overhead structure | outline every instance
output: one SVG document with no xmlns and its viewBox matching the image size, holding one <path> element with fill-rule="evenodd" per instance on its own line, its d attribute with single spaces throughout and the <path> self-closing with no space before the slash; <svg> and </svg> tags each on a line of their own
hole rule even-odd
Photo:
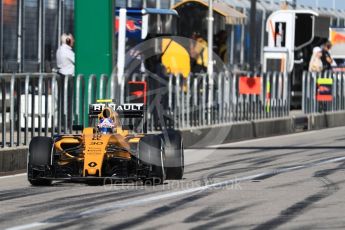
<svg viewBox="0 0 345 230">
<path fill-rule="evenodd" d="M 180 16 L 179 18 L 178 35 L 181 36 L 190 38 L 193 33 L 198 33 L 204 38 L 208 38 L 209 25 L 208 21 L 209 13 L 209 5 L 207 1 L 199 0 L 184 0 L 174 5 L 172 8 L 176 10 Z M 245 22 L 246 16 L 229 5 L 221 1 L 213 1 L 213 28 L 214 26 L 212 33 L 214 34 L 221 30 L 225 30 L 227 25 L 231 25 L 244 24 Z"/>
<path fill-rule="evenodd" d="M 208 46 L 209 47 L 205 47 L 205 53 L 208 53 L 208 60 L 203 60 L 204 63 L 207 63 L 208 71 L 209 74 L 213 73 L 213 61 L 212 52 L 207 51 L 213 47 L 213 36 L 217 33 L 222 30 L 227 30 L 227 26 L 232 25 L 244 24 L 245 22 L 246 16 L 232 7 L 226 3 L 222 1 L 205 0 L 184 0 L 171 7 L 176 10 L 180 16 L 178 30 L 178 35 L 184 37 L 191 38 L 193 34 L 199 34 L 203 39 L 207 38 Z"/>
<path fill-rule="evenodd" d="M 226 24 L 232 25 L 239 24 L 244 24 L 245 22 L 246 16 L 232 7 L 228 4 L 222 1 L 213 1 L 213 8 L 214 12 L 225 18 L 225 19 Z M 207 1 L 199 0 L 184 0 L 174 5 L 172 8 L 176 10 L 181 8 L 184 7 L 193 6 L 191 5 L 198 6 L 202 6 L 206 8 L 204 9 L 208 9 L 209 5 Z"/>
</svg>

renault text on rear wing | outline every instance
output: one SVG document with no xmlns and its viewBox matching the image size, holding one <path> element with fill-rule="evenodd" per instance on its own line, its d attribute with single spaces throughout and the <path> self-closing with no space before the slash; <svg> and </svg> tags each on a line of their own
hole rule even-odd
<svg viewBox="0 0 345 230">
<path fill-rule="evenodd" d="M 96 103 L 98 104 L 93 104 L 89 105 L 89 116 L 98 116 L 103 110 L 103 109 L 107 107 L 112 109 L 113 111 L 118 113 L 120 117 L 127 118 L 143 118 L 144 116 L 145 109 L 146 109 L 144 104 L 142 103 L 134 103 L 122 104 L 108 103 L 110 104 Z"/>
</svg>

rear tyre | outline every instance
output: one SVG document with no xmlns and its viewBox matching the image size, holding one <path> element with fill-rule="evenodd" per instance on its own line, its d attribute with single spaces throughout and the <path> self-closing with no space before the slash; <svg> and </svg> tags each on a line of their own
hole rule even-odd
<svg viewBox="0 0 345 230">
<path fill-rule="evenodd" d="M 165 157 L 164 152 L 163 143 L 159 135 L 147 135 L 140 140 L 139 145 L 139 158 L 143 164 L 149 168 L 148 176 L 144 180 L 144 185 L 154 185 L 163 184 L 166 177 L 166 174 L 164 165 L 164 161 Z"/>
<path fill-rule="evenodd" d="M 51 180 L 40 178 L 45 175 L 46 171 L 51 163 L 52 152 L 53 146 L 53 139 L 46 137 L 34 137 L 31 141 L 29 146 L 28 163 L 28 181 L 34 186 L 47 186 L 51 185 L 52 181 Z"/>
<path fill-rule="evenodd" d="M 166 179 L 171 180 L 179 180 L 183 178 L 184 170 L 184 153 L 183 142 L 181 134 L 176 131 L 170 130 L 166 132 L 164 132 L 161 136 L 164 141 L 165 155 L 166 159 L 165 163 L 166 169 Z"/>
</svg>

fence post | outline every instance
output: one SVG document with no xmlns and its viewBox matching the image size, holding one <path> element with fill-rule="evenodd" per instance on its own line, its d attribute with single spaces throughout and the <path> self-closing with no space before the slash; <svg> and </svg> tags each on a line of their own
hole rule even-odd
<svg viewBox="0 0 345 230">
<path fill-rule="evenodd" d="M 75 107 L 74 105 L 75 111 L 75 120 L 76 124 L 80 124 L 83 122 L 84 108 L 84 102 L 82 101 L 83 97 L 84 99 L 82 90 L 84 87 L 82 86 L 82 82 L 84 78 L 83 75 L 77 75 L 76 79 L 75 80 Z"/>
<path fill-rule="evenodd" d="M 4 111 L 6 108 L 6 90 L 5 79 L 1 77 L 0 76 L 1 83 L 0 81 L 1 85 L 2 101 L 2 107 Z M 5 147 L 6 145 L 6 113 L 2 113 L 2 147 Z"/>
<path fill-rule="evenodd" d="M 186 92 L 187 90 L 186 94 L 187 100 L 186 105 L 187 115 L 186 113 L 187 117 L 187 127 L 189 128 L 191 125 L 190 118 L 191 112 L 190 108 L 191 104 L 190 100 L 191 98 L 191 78 L 189 75 L 187 78 Z"/>
<path fill-rule="evenodd" d="M 316 113 L 317 110 L 318 112 L 318 103 L 316 101 L 316 85 L 317 77 L 315 73 L 310 73 L 310 78 L 309 76 L 310 81 L 309 84 L 311 88 L 311 105 L 312 113 Z"/>
<path fill-rule="evenodd" d="M 237 90 L 238 86 L 237 85 L 237 76 L 238 75 L 234 74 L 232 76 L 232 106 L 233 116 L 233 121 L 237 121 L 239 120 L 238 109 L 238 102 L 239 100 Z"/>
<path fill-rule="evenodd" d="M 24 140 L 24 144 L 27 145 L 29 141 L 28 136 L 28 128 L 29 124 L 28 117 L 28 104 L 29 98 L 28 100 L 29 88 L 29 81 L 30 76 L 27 74 L 25 77 L 25 102 L 24 121 L 25 127 Z"/>
<path fill-rule="evenodd" d="M 38 108 L 38 136 L 41 136 L 42 128 L 42 96 L 42 86 L 43 78 L 42 74 L 39 75 L 38 84 Z M 34 112 L 33 113 L 33 119 L 35 119 Z M 35 94 L 33 93 L 33 97 L 34 96 Z M 32 127 L 33 129 L 36 127 Z"/>
<path fill-rule="evenodd" d="M 260 83 L 262 87 L 261 93 L 259 101 L 259 119 L 262 119 L 265 113 L 265 108 L 266 102 L 265 104 L 266 98 L 266 84 L 265 86 L 266 80 L 265 82 L 266 75 L 265 73 L 261 73 L 260 77 L 261 75 Z"/>
<path fill-rule="evenodd" d="M 338 110 L 336 111 L 341 110 L 341 73 L 336 73 L 337 85 L 337 102 L 336 107 L 337 105 L 336 110 Z"/>
<path fill-rule="evenodd" d="M 302 77 L 302 111 L 305 115 L 307 113 L 306 110 L 306 99 L 307 95 L 306 86 L 306 71 L 304 71 Z"/>
<path fill-rule="evenodd" d="M 208 116 L 205 117 L 207 110 L 206 100 L 207 84 L 207 80 L 208 76 L 207 75 L 203 75 L 202 79 L 203 81 L 203 83 L 202 88 L 203 86 L 202 93 L 202 114 L 200 114 L 204 117 L 201 118 L 202 124 L 203 125 L 207 125 L 208 123 Z M 207 121 L 205 123 L 205 119 L 206 117 Z"/>
<path fill-rule="evenodd" d="M 58 89 L 57 85 L 57 81 L 56 79 L 57 75 L 55 74 L 53 74 L 51 84 L 51 95 L 52 93 L 51 100 L 51 112 L 52 110 L 51 119 L 51 137 L 55 136 L 54 135 L 55 129 L 55 122 L 58 111 L 56 111 L 56 107 L 55 106 L 59 99 L 55 97 L 59 96 L 58 95 L 57 89 Z M 77 110 L 78 112 L 78 108 L 76 106 Z"/>
<path fill-rule="evenodd" d="M 10 147 L 13 147 L 14 143 L 14 92 L 15 78 L 14 74 L 12 74 L 10 84 Z"/>
<path fill-rule="evenodd" d="M 341 73 L 342 83 L 342 105 L 341 109 L 344 110 L 345 110 L 345 76 L 344 72 Z"/>
<path fill-rule="evenodd" d="M 102 74 L 100 77 L 98 90 L 99 90 L 98 96 L 99 94 L 99 99 L 104 99 L 104 98 L 106 95 L 106 89 L 105 85 L 106 86 L 108 82 L 108 78 L 106 74 Z"/>
<path fill-rule="evenodd" d="M 186 116 L 186 102 L 185 95 L 186 97 L 184 90 L 184 79 L 182 75 L 180 74 L 178 75 L 180 79 L 180 87 L 179 87 L 181 95 L 181 124 L 182 124 L 181 128 L 185 128 Z"/>
<path fill-rule="evenodd" d="M 193 90 L 193 118 L 194 122 L 193 122 L 192 126 L 196 126 L 198 125 L 200 121 L 199 112 L 199 108 L 198 97 L 199 93 L 198 84 L 199 79 L 195 76 L 194 75 Z"/>
<path fill-rule="evenodd" d="M 95 93 L 91 93 L 96 89 L 98 88 L 95 87 L 96 83 L 95 85 L 96 80 L 96 76 L 95 75 L 91 75 L 88 80 L 87 90 L 88 89 L 87 97 L 88 95 L 87 100 L 87 105 L 88 105 L 94 102 Z"/>
<path fill-rule="evenodd" d="M 223 118 L 223 111 L 225 100 L 224 94 L 223 93 L 224 81 L 224 77 L 222 72 L 218 74 L 217 79 L 218 83 L 217 88 L 218 86 L 217 103 L 217 108 L 216 106 L 217 111 L 216 112 L 217 116 L 216 120 L 216 124 L 219 124 L 224 121 Z"/>
</svg>

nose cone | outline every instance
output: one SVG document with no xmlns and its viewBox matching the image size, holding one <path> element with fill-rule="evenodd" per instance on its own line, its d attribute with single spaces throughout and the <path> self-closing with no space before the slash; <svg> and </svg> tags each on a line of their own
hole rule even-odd
<svg viewBox="0 0 345 230">
<path fill-rule="evenodd" d="M 97 169 L 88 169 L 88 175 L 96 175 L 97 171 Z"/>
</svg>

